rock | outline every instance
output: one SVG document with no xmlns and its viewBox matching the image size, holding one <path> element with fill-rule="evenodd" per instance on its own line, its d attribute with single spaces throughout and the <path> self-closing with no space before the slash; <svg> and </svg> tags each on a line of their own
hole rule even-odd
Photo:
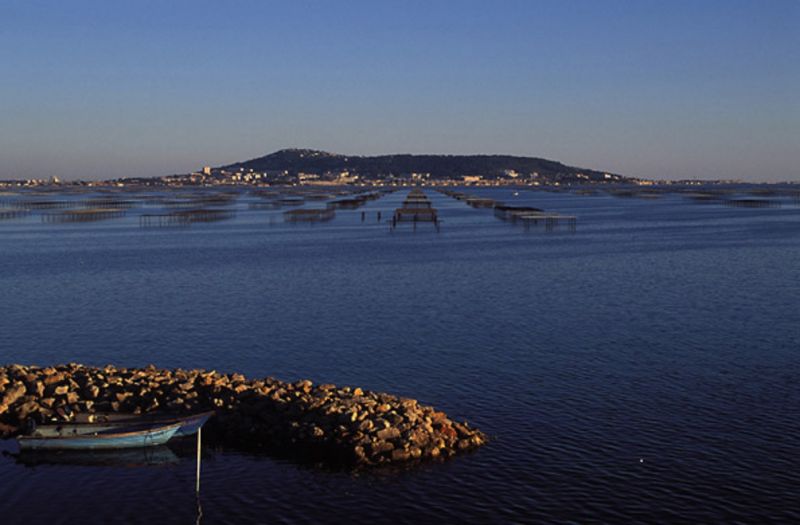
<svg viewBox="0 0 800 525">
<path fill-rule="evenodd" d="M 55 384 L 61 382 L 64 378 L 63 374 L 59 372 L 54 373 L 46 376 L 43 383 L 47 386 Z"/>
<path fill-rule="evenodd" d="M 397 426 L 401 425 L 404 421 L 404 418 L 398 414 L 394 413 L 389 413 L 384 416 L 388 421 L 389 421 L 392 426 Z"/>
<path fill-rule="evenodd" d="M 100 392 L 100 388 L 98 386 L 94 385 L 88 385 L 84 390 L 84 395 L 87 397 L 91 399 L 95 399 L 99 396 Z"/>
<path fill-rule="evenodd" d="M 363 463 L 367 461 L 367 457 L 363 446 L 356 445 L 353 450 L 356 462 Z M 2 432 L 2 427 L 0 427 L 0 432 Z"/>
<path fill-rule="evenodd" d="M 420 446 L 425 446 L 430 440 L 430 435 L 423 430 L 419 429 L 409 433 L 409 439 L 415 443 Z"/>
<path fill-rule="evenodd" d="M 374 452 L 378 454 L 391 451 L 395 448 L 393 443 L 384 441 L 377 441 L 372 443 L 371 447 Z"/>
<path fill-rule="evenodd" d="M 45 386 L 43 382 L 36 379 L 36 377 L 31 374 L 27 375 L 25 383 L 27 388 L 27 394 L 36 396 L 41 397 L 44 393 Z"/>
<path fill-rule="evenodd" d="M 432 421 L 435 423 L 444 423 L 448 421 L 448 419 L 445 413 L 443 412 L 434 412 L 431 417 Z"/>
<path fill-rule="evenodd" d="M 413 410 L 417 409 L 418 404 L 417 400 L 408 398 L 403 398 L 402 400 L 401 398 L 400 406 L 407 410 Z"/>
<path fill-rule="evenodd" d="M 133 395 L 131 392 L 119 392 L 115 394 L 115 399 L 116 397 L 117 401 L 121 403 L 125 401 Z"/>
<path fill-rule="evenodd" d="M 182 398 L 178 397 L 168 402 L 167 405 L 171 408 L 178 409 L 182 407 L 184 403 L 184 401 Z"/>
<path fill-rule="evenodd" d="M 12 365 L 0 368 L 0 413 L 6 426 L 0 428 L 0 436 L 19 431 L 13 424 L 19 419 L 36 415 L 40 418 L 58 417 L 62 421 L 72 420 L 74 413 L 110 412 L 147 413 L 167 407 L 169 411 L 192 412 L 216 408 L 217 416 L 211 425 L 213 439 L 230 446 L 290 448 L 296 446 L 309 447 L 334 458 L 346 457 L 360 465 L 375 465 L 421 458 L 448 457 L 484 444 L 486 436 L 463 423 L 452 421 L 443 413 L 422 405 L 413 399 L 366 391 L 359 387 L 341 387 L 325 384 L 315 387 L 309 379 L 288 383 L 269 378 L 248 380 L 241 374 L 226 375 L 202 370 L 161 370 L 151 366 L 140 369 L 116 368 L 110 365 L 101 369 L 72 364 L 55 367 L 43 368 Z"/>
<path fill-rule="evenodd" d="M 406 461 L 410 459 L 411 455 L 409 451 L 398 449 L 392 451 L 391 457 L 393 461 Z"/>
<path fill-rule="evenodd" d="M 5 394 L 0 402 L 0 414 L 4 413 L 8 410 L 9 406 L 18 400 L 21 396 L 25 394 L 26 390 L 26 386 L 22 383 L 17 383 L 10 388 L 5 390 Z"/>
<path fill-rule="evenodd" d="M 451 439 L 455 439 L 457 437 L 457 433 L 456 432 L 452 427 L 448 425 L 449 426 L 443 426 L 440 431 L 442 434 Z"/>
<path fill-rule="evenodd" d="M 69 391 L 69 386 L 67 385 L 61 385 L 54 388 L 53 393 L 56 395 L 64 395 L 68 393 Z"/>
<path fill-rule="evenodd" d="M 400 437 L 400 431 L 396 428 L 390 427 L 379 431 L 376 434 L 377 437 L 382 440 L 391 440 L 396 439 Z"/>
<path fill-rule="evenodd" d="M 28 401 L 20 405 L 17 409 L 17 417 L 19 421 L 25 421 L 30 415 L 34 413 L 39 412 L 41 406 L 35 401 Z"/>
</svg>

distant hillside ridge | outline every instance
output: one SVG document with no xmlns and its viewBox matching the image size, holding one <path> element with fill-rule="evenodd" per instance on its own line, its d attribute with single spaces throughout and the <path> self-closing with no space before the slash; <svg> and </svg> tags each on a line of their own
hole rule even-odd
<svg viewBox="0 0 800 525">
<path fill-rule="evenodd" d="M 257 158 L 220 167 L 215 169 L 230 171 L 251 170 L 259 172 L 286 171 L 290 173 L 306 173 L 347 172 L 369 178 L 380 178 L 413 174 L 429 174 L 430 179 L 457 179 L 467 176 L 480 176 L 491 178 L 518 177 L 522 178 L 537 177 L 544 180 L 585 182 L 589 181 L 604 182 L 625 182 L 634 180 L 617 174 L 566 165 L 559 162 L 542 158 L 505 155 L 449 155 L 427 154 L 395 154 L 375 156 L 361 156 L 345 155 L 310 149 L 291 149 L 282 150 Z"/>
</svg>

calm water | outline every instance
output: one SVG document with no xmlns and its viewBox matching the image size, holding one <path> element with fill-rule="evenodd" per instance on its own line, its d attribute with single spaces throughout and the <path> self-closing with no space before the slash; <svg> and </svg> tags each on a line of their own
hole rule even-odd
<svg viewBox="0 0 800 525">
<path fill-rule="evenodd" d="M 742 209 L 694 204 L 675 194 L 652 200 L 505 190 L 482 190 L 488 196 L 579 216 L 577 231 L 528 231 L 441 195 L 428 192 L 444 221 L 440 234 L 425 225 L 394 231 L 375 221 L 376 210 L 388 216 L 406 194 L 401 191 L 366 205 L 367 221 L 361 224 L 360 211 L 339 211 L 334 222 L 312 226 L 282 225 L 279 212 L 247 211 L 243 199 L 235 220 L 171 230 L 140 230 L 134 209 L 127 218 L 81 225 L 50 225 L 34 217 L 0 222 L 0 362 L 114 364 L 134 366 L 195 367 L 360 386 L 416 398 L 476 425 L 493 437 L 490 445 L 470 455 L 408 471 L 334 472 L 266 457 L 216 451 L 204 459 L 201 523 L 456 522 L 784 521 L 800 521 L 800 205 L 787 201 L 778 209 Z M 170 464 L 146 467 L 45 465 L 30 467 L 0 456 L 0 514 L 3 523 L 194 523 L 198 516 L 192 454 Z"/>
</svg>

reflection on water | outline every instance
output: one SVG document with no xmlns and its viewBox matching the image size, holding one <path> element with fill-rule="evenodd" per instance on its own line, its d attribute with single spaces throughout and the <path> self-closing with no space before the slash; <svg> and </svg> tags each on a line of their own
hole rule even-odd
<svg viewBox="0 0 800 525">
<path fill-rule="evenodd" d="M 312 225 L 284 224 L 282 213 L 290 206 L 324 207 L 324 199 L 250 207 L 248 203 L 278 201 L 281 197 L 244 194 L 212 205 L 236 211 L 228 220 L 172 229 L 139 228 L 140 213 L 160 213 L 172 195 L 128 208 L 125 217 L 89 223 L 43 224 L 36 212 L 0 222 L 0 355 L 2 361 L 41 364 L 75 361 L 93 365 L 195 367 L 358 386 L 417 398 L 487 431 L 493 442 L 474 454 L 409 470 L 370 472 L 329 471 L 278 458 L 219 451 L 203 459 L 202 509 L 194 493 L 195 463 L 192 456 L 145 468 L 43 463 L 32 469 L 8 457 L 0 458 L 0 504 L 4 524 L 30 523 L 28 508 L 47 523 L 184 523 L 201 517 L 208 523 L 356 521 L 381 523 L 418 521 L 513 522 L 593 521 L 796 522 L 800 448 L 799 327 L 800 202 L 779 193 L 780 207 L 727 206 L 716 200 L 697 206 L 688 193 L 650 196 L 470 188 L 471 204 L 427 191 L 442 228 L 398 228 L 390 234 L 388 221 L 407 195 L 402 191 L 366 202 L 357 210 L 338 208 L 332 220 Z M 577 217 L 578 228 L 525 228 L 496 218 L 480 198 Z"/>
<path fill-rule="evenodd" d="M 195 522 L 196 525 L 200 525 L 202 522 L 202 516 L 203 518 L 202 509 L 201 498 L 199 492 L 197 495 L 197 516 Z"/>
<path fill-rule="evenodd" d="M 138 467 L 177 464 L 179 460 L 178 456 L 166 445 L 152 447 L 131 449 L 109 450 L 24 450 L 12 456 L 18 463 L 29 467 L 44 465 L 68 465 L 122 467 Z"/>
</svg>

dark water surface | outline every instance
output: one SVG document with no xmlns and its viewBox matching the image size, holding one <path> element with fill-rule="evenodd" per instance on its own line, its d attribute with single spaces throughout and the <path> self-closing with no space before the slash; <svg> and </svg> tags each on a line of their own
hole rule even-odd
<svg viewBox="0 0 800 525">
<path fill-rule="evenodd" d="M 745 209 L 695 204 L 676 194 L 652 200 L 505 190 L 482 190 L 484 195 L 579 216 L 577 231 L 532 229 L 500 221 L 491 213 L 428 191 L 444 222 L 438 234 L 428 225 L 394 231 L 374 220 L 378 209 L 386 218 L 405 196 L 404 190 L 367 204 L 365 224 L 357 211 L 338 211 L 334 221 L 312 226 L 282 225 L 279 211 L 248 211 L 243 204 L 235 220 L 180 229 L 140 229 L 135 217 L 78 225 L 42 224 L 35 216 L 0 222 L 0 361 L 45 365 L 72 361 L 95 365 L 186 367 L 352 385 L 416 398 L 486 430 L 493 442 L 473 454 L 407 471 L 334 472 L 277 459 L 226 452 L 209 453 L 203 465 L 202 523 L 601 522 L 643 521 L 728 522 L 800 522 L 800 205 L 786 200 L 781 208 Z M 198 516 L 192 453 L 155 466 L 24 465 L 0 456 L 0 523 L 41 523 L 194 523 Z M 2 449 L 16 451 L 16 443 L 3 442 Z"/>
</svg>

